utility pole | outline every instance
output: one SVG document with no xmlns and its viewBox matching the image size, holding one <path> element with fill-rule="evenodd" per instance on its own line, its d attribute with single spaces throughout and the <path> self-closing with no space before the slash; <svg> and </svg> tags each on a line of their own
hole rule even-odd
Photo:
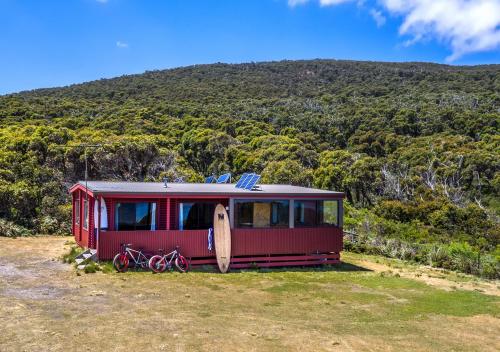
<svg viewBox="0 0 500 352">
<path fill-rule="evenodd" d="M 79 144 L 81 145 L 71 146 L 72 147 L 84 147 L 85 170 L 84 180 L 85 182 L 86 199 L 87 205 L 88 207 L 88 188 L 87 184 L 88 178 L 88 166 L 87 153 L 87 149 L 88 147 L 93 148 L 101 147 L 103 145 L 101 144 Z"/>
<path fill-rule="evenodd" d="M 88 167 L 87 152 L 87 148 L 97 148 L 102 146 L 104 144 L 93 144 L 81 143 L 83 144 L 79 144 L 68 146 L 59 146 L 57 147 L 64 148 L 76 148 L 83 147 L 84 149 L 85 169 L 84 179 L 85 185 L 85 201 L 87 204 L 87 209 L 88 207 L 88 184 L 87 186 L 88 178 Z"/>
</svg>

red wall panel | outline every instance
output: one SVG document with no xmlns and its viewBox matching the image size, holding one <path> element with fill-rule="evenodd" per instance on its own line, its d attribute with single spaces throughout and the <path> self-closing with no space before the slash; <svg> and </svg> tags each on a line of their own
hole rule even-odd
<svg viewBox="0 0 500 352">
<path fill-rule="evenodd" d="M 232 256 L 270 255 L 279 254 L 308 254 L 333 252 L 338 254 L 342 249 L 342 230 L 338 228 L 326 227 L 324 228 L 242 229 L 236 229 L 232 231 Z M 121 243 L 130 243 L 136 249 L 141 249 L 155 254 L 159 249 L 170 250 L 179 244 L 182 254 L 190 258 L 211 257 L 215 256 L 215 251 L 209 252 L 207 248 L 207 230 L 171 230 L 169 231 L 102 231 L 99 246 L 99 259 L 104 260 L 112 259 L 115 254 L 119 252 Z"/>
</svg>

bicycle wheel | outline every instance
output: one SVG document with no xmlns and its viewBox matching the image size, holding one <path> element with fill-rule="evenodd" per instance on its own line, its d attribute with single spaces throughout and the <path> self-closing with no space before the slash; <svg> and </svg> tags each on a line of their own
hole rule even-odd
<svg viewBox="0 0 500 352">
<path fill-rule="evenodd" d="M 187 260 L 184 256 L 180 255 L 175 259 L 175 265 L 180 272 L 187 272 L 189 268 L 189 264 Z"/>
<path fill-rule="evenodd" d="M 149 261 L 149 267 L 153 272 L 157 273 L 164 272 L 166 269 L 167 265 L 166 261 L 164 257 L 159 255 L 154 255 L 156 256 L 151 257 Z"/>
<path fill-rule="evenodd" d="M 113 265 L 118 272 L 126 272 L 128 269 L 129 264 L 129 260 L 127 254 L 122 253 L 118 253 L 114 258 L 113 261 Z"/>
</svg>

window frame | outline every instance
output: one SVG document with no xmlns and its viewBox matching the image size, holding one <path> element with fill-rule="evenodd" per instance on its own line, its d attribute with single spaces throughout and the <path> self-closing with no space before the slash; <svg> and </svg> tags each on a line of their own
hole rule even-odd
<svg viewBox="0 0 500 352">
<path fill-rule="evenodd" d="M 309 198 L 305 199 L 294 199 L 293 222 L 294 228 L 313 228 L 330 227 L 334 227 L 339 228 L 340 226 L 341 213 L 340 210 L 340 204 L 341 200 L 334 198 Z M 301 202 L 310 202 L 315 201 L 315 221 L 314 225 L 302 225 L 296 221 L 296 214 L 297 204 Z M 337 223 L 335 224 L 324 223 L 319 223 L 320 218 L 320 214 L 319 210 L 320 208 L 319 203 L 327 201 L 337 202 L 336 211 L 336 217 Z"/>
<path fill-rule="evenodd" d="M 81 215 L 80 196 L 78 193 L 75 197 L 74 202 L 74 221 L 75 225 L 80 225 L 81 219 Z"/>
<path fill-rule="evenodd" d="M 209 199 L 204 200 L 192 199 L 186 199 L 179 202 L 178 213 L 178 227 L 180 231 L 191 231 L 204 230 L 208 230 L 210 227 L 204 228 L 190 229 L 186 229 L 184 225 L 184 220 L 183 206 L 187 204 L 209 204 L 214 206 L 214 212 L 216 205 L 222 203 L 218 200 L 213 201 Z M 211 227 L 213 227 L 213 213 L 212 216 L 212 225 Z M 198 223 L 199 225 L 199 220 Z"/>
<path fill-rule="evenodd" d="M 159 200 L 155 199 L 127 199 L 121 200 L 121 199 L 114 202 L 113 211 L 114 231 L 123 232 L 129 231 L 133 232 L 138 231 L 136 232 L 143 231 L 158 231 L 159 225 L 160 224 L 159 217 L 160 214 L 159 209 Z M 135 222 L 137 215 L 137 204 L 141 203 L 151 204 L 150 206 L 152 209 L 152 204 L 156 204 L 155 213 L 155 230 L 147 229 L 148 230 L 142 229 L 137 229 L 137 223 Z M 118 206 L 122 204 L 135 204 L 134 229 L 124 230 L 119 228 L 119 217 Z M 149 224 L 151 226 L 151 218 Z M 152 214 L 152 211 L 149 212 Z"/>
<path fill-rule="evenodd" d="M 87 195 L 83 200 L 83 219 L 82 223 L 83 229 L 84 229 L 88 231 L 89 229 L 89 220 L 90 216 L 89 211 L 89 206 L 90 200 Z"/>
<path fill-rule="evenodd" d="M 283 198 L 275 198 L 257 199 L 235 198 L 233 207 L 234 211 L 233 221 L 235 229 L 257 229 L 255 230 L 264 229 L 279 229 L 290 228 L 290 215 L 291 199 Z M 238 203 L 260 203 L 270 203 L 270 226 L 262 227 L 253 227 L 254 221 L 252 218 L 252 226 L 247 227 L 245 226 L 240 226 L 239 220 L 238 207 Z M 286 223 L 281 226 L 278 221 L 277 225 L 273 225 L 273 204 L 278 204 L 282 202 L 287 202 Z"/>
</svg>

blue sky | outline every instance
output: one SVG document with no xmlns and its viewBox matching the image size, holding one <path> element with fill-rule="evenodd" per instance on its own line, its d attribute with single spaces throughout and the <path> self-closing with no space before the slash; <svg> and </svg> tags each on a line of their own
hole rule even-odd
<svg viewBox="0 0 500 352">
<path fill-rule="evenodd" d="M 477 0 L 485 6 L 468 8 L 468 0 L 450 0 L 441 7 L 430 8 L 428 0 L 289 0 L 66 0 L 58 1 L 0 0 L 0 94 L 43 87 L 51 87 L 150 70 L 197 64 L 219 62 L 236 62 L 323 58 L 392 61 L 425 61 L 456 64 L 500 63 L 500 14 L 491 14 L 492 10 L 500 9 L 500 0 Z M 438 3 L 445 0 L 433 0 Z"/>
</svg>

